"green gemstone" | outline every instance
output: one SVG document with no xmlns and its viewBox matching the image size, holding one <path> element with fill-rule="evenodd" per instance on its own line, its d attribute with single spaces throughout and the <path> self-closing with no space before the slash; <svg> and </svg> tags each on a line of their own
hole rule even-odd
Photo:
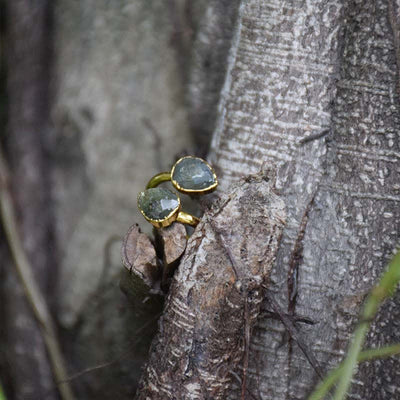
<svg viewBox="0 0 400 400">
<path fill-rule="evenodd" d="M 179 200 L 176 194 L 171 191 L 167 189 L 161 188 L 151 188 L 139 193 L 138 198 L 138 207 L 146 217 L 152 220 L 163 220 L 179 208 L 180 204 Z"/>
<path fill-rule="evenodd" d="M 210 166 L 201 159 L 194 157 L 186 157 L 178 161 L 174 168 L 172 176 L 172 181 L 177 183 L 181 189 L 192 191 L 201 191 L 206 190 L 212 187 L 216 184 L 216 178 Z"/>
</svg>

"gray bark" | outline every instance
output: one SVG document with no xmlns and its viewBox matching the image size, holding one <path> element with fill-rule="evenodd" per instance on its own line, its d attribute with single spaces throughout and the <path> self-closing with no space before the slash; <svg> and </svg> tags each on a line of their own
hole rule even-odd
<svg viewBox="0 0 400 400">
<path fill-rule="evenodd" d="M 9 143 L 15 158 L 17 202 L 22 206 L 21 225 L 28 250 L 36 254 L 40 284 L 48 288 L 47 275 L 52 269 L 46 237 L 47 231 L 55 228 L 61 277 L 56 296 L 71 373 L 112 359 L 122 361 L 75 380 L 79 398 L 133 398 L 154 325 L 145 325 L 154 316 L 143 317 L 144 310 L 130 304 L 117 287 L 121 266 L 118 241 L 109 241 L 116 235 L 122 236 L 136 220 L 150 233 L 150 229 L 136 210 L 136 195 L 154 173 L 169 169 L 178 153 L 203 154 L 212 131 L 213 139 L 209 155 L 220 181 L 219 193 L 229 195 L 229 186 L 248 174 L 257 173 L 265 162 L 277 168 L 276 189 L 287 210 L 286 225 L 269 282 L 269 291 L 287 313 L 305 315 L 318 322 L 316 326 L 302 326 L 300 332 L 325 372 L 343 357 L 365 295 L 376 281 L 399 241 L 399 75 L 399 2 L 395 0 L 362 1 L 312 0 L 172 1 L 168 2 L 128 1 L 57 1 L 54 19 L 54 69 L 49 76 L 55 92 L 50 112 L 39 102 L 33 112 L 40 119 L 30 120 L 30 109 L 22 102 L 13 110 L 14 126 L 38 130 L 52 128 L 41 144 L 51 155 L 50 170 L 41 166 L 41 149 L 34 146 L 25 159 L 19 156 L 17 136 Z M 284 325 L 269 318 L 270 305 L 264 302 L 258 322 L 252 329 L 246 387 L 258 399 L 305 399 L 319 379 L 294 341 L 287 342 Z M 398 380 L 399 361 L 394 359 L 362 365 L 354 382 L 350 399 L 394 399 L 400 396 Z M 398 295 L 384 306 L 373 326 L 367 346 L 376 346 L 400 341 L 398 326 L 400 300 Z M 24 89 L 48 72 L 23 67 L 33 75 L 19 75 L 16 62 L 9 72 Z M 15 373 L 22 394 L 38 374 L 19 374 L 23 367 L 16 357 Z M 36 388 L 40 398 L 51 379 L 51 372 L 26 363 L 27 369 L 44 371 Z M 228 384 L 228 399 L 240 398 L 242 388 L 231 375 Z M 197 250 L 191 246 L 175 279 L 182 278 Z M 22 298 L 14 280 L 3 293 L 7 299 Z M 174 285 L 169 300 L 170 305 L 182 295 L 185 286 Z M 33 235 L 35 214 L 45 217 L 40 234 Z M 54 206 L 54 228 L 48 226 L 50 195 Z M 221 246 L 213 240 L 208 256 L 220 255 Z M 169 395 L 184 398 L 197 395 L 188 391 Z M 239 380 L 244 376 L 236 364 L 232 367 Z M 26 91 L 42 99 L 40 88 Z M 148 368 L 158 361 L 157 352 L 152 354 Z M 43 346 L 39 344 L 40 359 L 46 364 Z M 154 344 L 165 342 L 160 331 Z M 247 324 L 236 325 L 238 336 Z M 14 313 L 24 310 L 18 302 Z M 32 197 L 23 197 L 31 187 Z M 205 242 L 214 234 L 207 231 Z M 167 371 L 170 381 L 177 378 Z M 182 352 L 183 360 L 191 356 Z"/>
<path fill-rule="evenodd" d="M 191 399 L 225 399 L 230 392 L 234 375 L 239 375 L 238 364 L 247 357 L 251 331 L 260 312 L 260 304 L 263 298 L 263 287 L 268 281 L 278 248 L 286 216 L 284 203 L 274 192 L 274 180 L 266 174 L 246 178 L 215 204 L 212 210 L 206 213 L 188 242 L 186 253 L 173 279 L 162 317 L 159 323 L 160 330 L 153 342 L 149 361 L 140 383 L 137 395 L 137 400 L 174 398 Z M 244 380 L 242 393 L 247 394 Z"/>
<path fill-rule="evenodd" d="M 395 58 L 398 53 L 397 4 L 385 2 L 343 2 L 327 1 L 299 2 L 267 2 L 250 0 L 242 2 L 236 31 L 233 36 L 226 79 L 220 98 L 219 118 L 211 148 L 211 158 L 219 173 L 222 189 L 229 190 L 229 184 L 246 174 L 258 171 L 265 161 L 278 167 L 277 187 L 287 205 L 288 219 L 269 288 L 284 310 L 306 315 L 319 323 L 316 327 L 303 328 L 302 332 L 311 350 L 326 372 L 343 357 L 356 322 L 362 301 L 392 255 L 399 238 L 399 129 L 398 72 Z M 249 389 L 262 399 L 304 399 L 317 382 L 316 374 L 295 342 L 284 343 L 285 329 L 281 323 L 264 318 L 260 320 L 252 335 Z M 400 387 L 395 384 L 399 362 L 394 359 L 361 366 L 348 398 L 394 398 L 399 397 Z M 395 322 L 398 296 L 384 307 L 371 330 L 368 346 L 376 346 L 400 340 Z M 183 398 L 209 398 L 194 392 L 174 395 Z M 240 392 L 233 390 L 229 398 L 239 398 Z M 172 379 L 157 386 L 161 388 L 174 383 Z"/>
<path fill-rule="evenodd" d="M 342 358 L 354 327 L 364 295 L 374 284 L 393 253 L 399 239 L 399 106 L 395 40 L 390 23 L 389 5 L 387 1 L 341 2 L 330 1 L 284 2 L 245 1 L 242 5 L 236 41 L 232 48 L 232 63 L 221 98 L 220 121 L 212 146 L 214 163 L 219 169 L 223 188 L 244 173 L 257 171 L 265 160 L 278 166 L 278 185 L 288 210 L 288 221 L 279 251 L 270 289 L 284 308 L 288 307 L 288 276 L 291 268 L 297 268 L 298 284 L 295 311 L 319 322 L 317 327 L 302 330 L 309 346 L 326 371 Z M 281 345 L 285 328 L 279 323 L 261 318 L 252 338 L 251 388 L 264 399 L 304 399 L 317 381 L 315 373 L 296 345 Z M 400 388 L 396 383 L 399 361 L 394 359 L 361 367 L 348 398 L 386 399 L 399 397 Z M 372 328 L 368 345 L 373 346 L 399 341 L 396 319 L 398 297 L 386 305 Z M 297 263 L 290 263 L 297 246 L 296 239 L 304 228 L 303 248 Z M 329 135 L 302 144 L 301 140 L 329 129 Z"/>
</svg>

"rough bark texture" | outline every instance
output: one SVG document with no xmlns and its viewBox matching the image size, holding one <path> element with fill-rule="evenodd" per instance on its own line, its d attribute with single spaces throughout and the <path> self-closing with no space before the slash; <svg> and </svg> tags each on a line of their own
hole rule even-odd
<svg viewBox="0 0 400 400">
<path fill-rule="evenodd" d="M 213 160 L 220 172 L 223 187 L 249 171 L 256 171 L 266 159 L 278 166 L 278 186 L 288 207 L 288 219 L 273 275 L 271 288 L 282 307 L 310 317 L 319 322 L 318 327 L 303 329 L 311 350 L 326 369 L 340 360 L 346 348 L 365 293 L 371 288 L 392 254 L 399 239 L 399 116 L 398 79 L 394 36 L 391 29 L 388 1 L 341 2 L 331 1 L 269 1 L 243 1 L 236 40 L 232 50 L 232 62 L 222 95 L 219 126 L 213 141 Z M 264 319 L 257 325 L 252 338 L 250 371 L 251 379 L 250 387 L 264 399 L 304 399 L 316 382 L 315 374 L 299 349 L 292 343 L 281 345 L 284 329 L 281 324 Z M 350 399 L 386 399 L 399 397 L 400 387 L 392 383 L 397 380 L 398 360 L 388 360 L 362 367 L 352 387 Z M 369 346 L 399 341 L 396 325 L 398 302 L 396 298 L 385 306 L 371 332 Z M 297 276 L 297 284 L 289 295 L 287 280 Z M 315 134 L 320 136 L 311 141 L 301 140 Z M 238 398 L 238 393 L 232 393 L 231 398 Z"/>
<path fill-rule="evenodd" d="M 187 242 L 187 233 L 184 225 L 179 223 L 173 223 L 170 227 L 156 230 L 156 237 L 158 237 L 161 245 L 163 249 L 163 261 L 167 266 L 175 262 L 180 259 L 184 252 L 186 248 Z"/>
<path fill-rule="evenodd" d="M 258 175 L 242 181 L 205 214 L 189 241 L 187 250 L 173 279 L 162 318 L 159 323 L 160 332 L 153 342 L 149 361 L 138 389 L 137 399 L 225 399 L 236 374 L 245 379 L 239 368 L 240 363 L 248 356 L 248 347 L 251 330 L 258 316 L 263 295 L 262 285 L 266 284 L 274 262 L 285 220 L 284 202 L 273 192 L 273 184 L 266 175 Z"/>
<path fill-rule="evenodd" d="M 122 261 L 124 265 L 129 271 L 131 273 L 137 275 L 140 280 L 147 286 L 151 288 L 155 286 L 155 281 L 160 280 L 161 272 L 157 260 L 156 251 L 149 238 L 146 234 L 142 234 L 137 224 L 134 224 L 128 231 L 125 237 L 122 245 L 121 254 Z"/>
<path fill-rule="evenodd" d="M 54 35 L 45 34 L 45 1 L 9 0 L 7 4 L 7 28 L 9 155 L 15 176 L 14 187 L 25 245 L 37 269 L 38 279 L 45 292 L 51 283 L 53 253 L 60 259 L 61 277 L 56 299 L 65 334 L 63 338 L 73 372 L 113 359 L 119 362 L 76 380 L 79 398 L 132 399 L 154 325 L 144 326 L 143 309 L 127 302 L 116 283 L 121 275 L 120 240 L 110 240 L 115 233 L 122 235 L 133 222 L 144 222 L 136 210 L 136 196 L 152 174 L 169 169 L 177 153 L 203 153 L 210 131 L 215 131 L 210 156 L 220 181 L 220 191 L 227 191 L 231 183 L 259 170 L 264 161 L 277 166 L 277 190 L 287 206 L 287 222 L 268 287 L 282 308 L 317 320 L 317 326 L 302 327 L 300 332 L 325 370 L 343 357 L 365 294 L 375 282 L 399 240 L 400 211 L 399 126 L 400 4 L 398 0 L 334 0 L 150 1 L 60 0 L 55 3 Z M 252 331 L 246 387 L 260 400 L 304 399 L 318 379 L 295 343 L 286 341 L 283 324 L 263 316 Z M 50 398 L 51 374 L 46 363 L 44 350 L 15 281 L 2 261 L 3 310 L 7 309 L 7 350 L 13 350 L 8 376 L 7 389 L 15 384 L 15 398 L 26 398 L 26 393 L 35 393 L 34 398 Z M 397 399 L 400 395 L 398 380 L 399 360 L 393 359 L 362 365 L 352 388 L 351 399 Z M 368 346 L 400 341 L 398 325 L 400 300 L 398 294 L 380 313 L 370 335 Z M 205 244 L 216 236 L 204 220 L 205 237 L 197 230 L 176 279 L 181 279 L 196 252 L 196 236 Z M 180 308 L 178 302 L 187 287 L 174 281 L 165 320 Z M 49 197 L 52 195 L 58 252 L 49 249 Z M 55 68 L 51 74 L 43 63 L 49 39 L 54 42 Z M 222 258 L 222 268 L 231 268 L 216 242 L 210 253 Z M 50 113 L 46 98 L 49 81 L 56 90 Z M 231 386 L 227 398 L 240 399 L 240 384 Z M 168 392 L 168 380 L 177 383 L 169 368 L 162 379 Z M 164 332 L 180 332 L 185 326 L 166 325 Z M 193 290 L 199 290 L 203 280 L 193 282 Z M 191 352 L 182 353 L 182 361 L 191 358 Z M 244 320 L 234 326 L 243 333 Z M 195 139 L 187 133 L 190 126 L 197 135 Z M 160 332 L 156 344 L 167 340 Z M 195 384 L 191 396 L 200 396 Z M 23 348 L 14 346 L 13 340 L 23 343 Z M 202 256 L 193 261 L 200 266 Z M 202 344 L 192 351 L 202 351 Z"/>
</svg>

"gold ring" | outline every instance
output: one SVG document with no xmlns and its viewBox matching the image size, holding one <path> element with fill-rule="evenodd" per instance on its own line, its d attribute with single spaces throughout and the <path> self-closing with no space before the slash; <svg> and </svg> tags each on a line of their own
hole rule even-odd
<svg viewBox="0 0 400 400">
<path fill-rule="evenodd" d="M 146 189 L 154 188 L 163 182 L 170 181 L 177 190 L 186 194 L 204 194 L 209 193 L 215 190 L 218 184 L 217 177 L 212 167 L 204 160 L 198 157 L 191 156 L 187 156 L 179 159 L 173 166 L 170 172 L 162 172 L 152 177 L 148 183 Z"/>
<path fill-rule="evenodd" d="M 165 188 L 149 188 L 144 191 L 139 193 L 137 201 L 138 207 L 144 218 L 154 226 L 158 228 L 166 227 L 170 225 L 175 221 L 190 225 L 194 227 L 198 224 L 199 220 L 198 218 L 182 211 L 181 210 L 181 201 L 177 194 Z"/>
</svg>

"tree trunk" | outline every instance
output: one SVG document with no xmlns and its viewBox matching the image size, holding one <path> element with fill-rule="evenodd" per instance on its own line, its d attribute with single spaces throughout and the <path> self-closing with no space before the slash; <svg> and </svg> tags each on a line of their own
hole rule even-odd
<svg viewBox="0 0 400 400">
<path fill-rule="evenodd" d="M 295 341 L 288 339 L 284 325 L 271 317 L 271 298 L 286 314 L 310 317 L 317 325 L 302 325 L 298 332 L 325 372 L 343 358 L 365 296 L 383 270 L 399 241 L 400 213 L 399 122 L 400 8 L 399 0 L 308 0 L 226 0 L 149 2 L 145 0 L 55 2 L 53 20 L 46 2 L 39 2 L 40 14 L 24 0 L 5 2 L 9 12 L 24 4 L 33 18 L 7 16 L 8 72 L 8 155 L 13 172 L 15 198 L 20 211 L 21 233 L 43 291 L 54 292 L 49 274 L 59 270 L 59 283 L 50 301 L 57 306 L 61 340 L 67 354 L 70 374 L 110 360 L 115 363 L 73 380 L 78 398 L 133 398 L 154 326 L 154 316 L 129 304 L 116 284 L 121 270 L 118 240 L 135 221 L 151 232 L 136 209 L 135 198 L 152 174 L 168 169 L 180 153 L 204 155 L 212 133 L 209 157 L 219 176 L 219 198 L 230 199 L 240 189 L 247 207 L 238 206 L 221 221 L 210 209 L 191 238 L 174 281 L 137 397 L 190 399 L 217 398 L 214 389 L 220 387 L 219 398 L 305 399 L 319 379 Z M 8 399 L 21 398 L 28 388 L 36 399 L 49 395 L 52 376 L 38 331 L 32 321 L 24 327 L 31 327 L 36 353 L 25 365 L 15 352 L 0 357 L 0 380 L 8 390 Z M 348 397 L 354 399 L 394 399 L 400 397 L 399 360 L 391 359 L 361 365 Z M 13 315 L 30 316 L 8 264 L 2 263 L 2 309 L 9 317 L 3 343 L 10 349 L 29 346 L 27 330 L 16 336 Z M 398 324 L 400 295 L 396 295 L 380 312 L 369 334 L 367 347 L 400 342 Z M 279 241 L 280 221 L 274 233 L 260 216 L 276 216 L 267 204 L 271 196 L 286 210 L 286 223 Z M 206 275 L 190 276 L 192 265 L 215 267 L 218 279 L 208 288 Z M 265 168 L 276 170 L 275 187 L 261 178 L 257 185 L 250 176 Z M 267 236 L 273 244 L 269 259 L 264 261 L 262 273 L 254 267 L 268 245 Z M 243 281 L 231 271 L 245 271 L 249 264 L 254 269 Z M 219 334 L 235 343 L 215 349 Z M 178 304 L 184 308 L 187 319 L 170 318 L 180 311 Z M 191 303 L 187 284 L 191 284 L 197 302 Z M 33 61 L 14 52 L 13 48 L 25 50 Z M 179 338 L 183 341 L 172 347 L 168 338 Z M 23 37 L 18 21 L 30 29 Z M 173 359 L 172 349 L 179 349 L 179 360 Z M 240 298 L 237 291 L 242 281 L 246 282 Z M 232 324 L 228 333 L 222 317 Z M 213 297 L 201 297 L 213 288 Z M 243 242 L 248 252 L 237 250 Z M 54 234 L 56 245 L 46 239 Z M 37 232 L 35 217 L 42 222 Z M 53 53 L 48 50 L 51 35 Z"/>
<path fill-rule="evenodd" d="M 242 2 L 228 61 L 228 71 L 220 98 L 219 115 L 211 148 L 211 159 L 219 174 L 222 190 L 229 193 L 229 185 L 244 175 L 257 172 L 265 161 L 278 167 L 277 188 L 286 204 L 288 216 L 269 288 L 283 309 L 309 317 L 318 324 L 301 330 L 307 344 L 325 371 L 338 363 L 343 356 L 354 328 L 362 301 L 392 255 L 399 238 L 399 130 L 398 71 L 396 63 L 396 48 L 398 36 L 395 16 L 396 4 L 383 1 L 349 2 L 321 1 L 307 2 L 249 1 Z M 295 342 L 285 342 L 285 329 L 281 323 L 261 317 L 251 337 L 248 389 L 261 399 L 304 399 L 318 381 L 316 374 Z M 388 360 L 362 366 L 351 390 L 350 398 L 387 399 L 399 396 L 400 386 L 391 384 L 396 381 L 397 360 Z M 371 330 L 367 346 L 377 346 L 398 341 L 396 306 L 399 300 L 398 296 L 383 308 Z M 211 398 L 197 391 L 187 394 L 182 385 L 182 392 L 175 391 L 171 398 Z M 153 390 L 174 386 L 174 379 L 158 380 L 154 374 Z M 147 371 L 154 371 L 152 361 L 162 354 L 155 344 Z M 171 304 L 183 293 L 172 293 L 167 304 Z M 232 389 L 229 399 L 240 398 L 240 393 Z M 159 334 L 173 337 L 173 333 L 167 330 Z"/>
</svg>

